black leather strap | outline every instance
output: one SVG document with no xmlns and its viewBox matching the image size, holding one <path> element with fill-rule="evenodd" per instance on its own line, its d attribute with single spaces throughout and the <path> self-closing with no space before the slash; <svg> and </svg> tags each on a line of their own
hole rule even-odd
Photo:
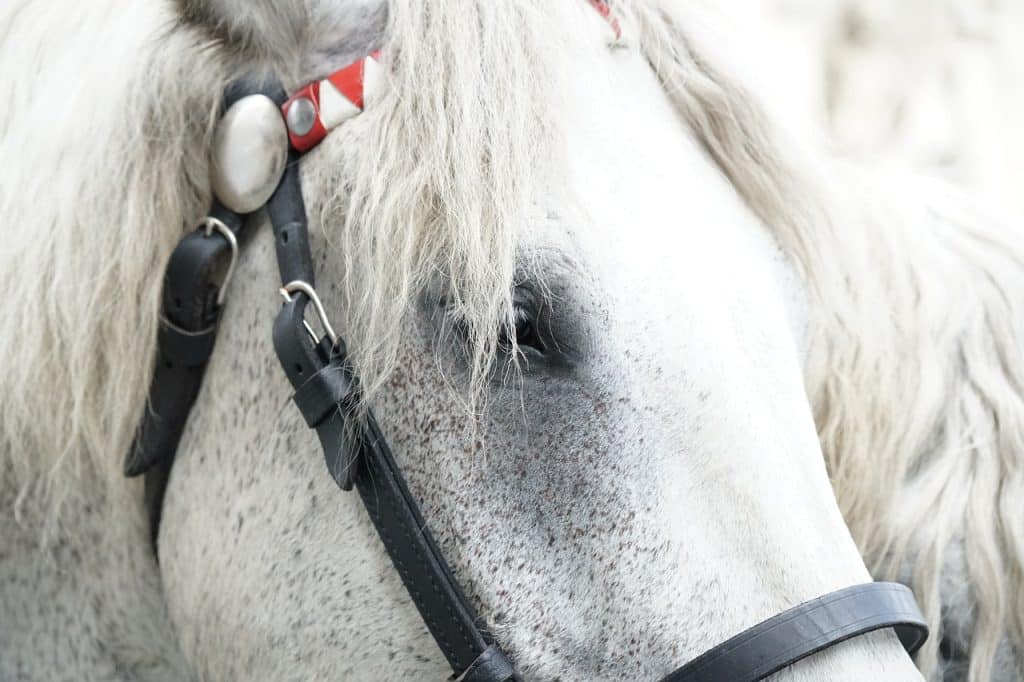
<svg viewBox="0 0 1024 682">
<path fill-rule="evenodd" d="M 158 334 L 158 353 L 146 406 L 124 464 L 125 475 L 130 477 L 152 472 L 146 483 L 146 501 L 150 516 L 151 536 L 155 545 L 167 476 L 192 406 L 197 396 L 214 343 L 221 309 L 218 299 L 224 267 L 232 256 L 230 242 L 221 234 L 200 228 L 185 237 L 172 253 L 166 272 L 163 291 L 163 317 Z M 243 217 L 216 203 L 209 213 L 237 236 L 244 225 Z"/>
<path fill-rule="evenodd" d="M 305 281 L 311 286 L 315 286 L 315 271 L 313 266 L 309 241 L 306 212 L 301 187 L 299 164 L 299 154 L 291 151 L 285 173 L 277 189 L 268 202 L 267 207 L 273 230 L 278 264 L 282 283 L 287 283 L 298 280 Z"/>
<path fill-rule="evenodd" d="M 432 635 L 459 679 L 475 682 L 502 682 L 517 679 L 514 668 L 495 643 L 455 580 L 398 468 L 371 412 L 355 414 L 357 386 L 346 361 L 343 346 L 333 347 L 326 339 L 314 344 L 303 322 L 305 309 L 310 299 L 299 293 L 283 306 L 274 326 L 274 344 L 281 364 L 296 391 L 295 400 L 308 424 L 317 430 L 329 471 L 342 489 L 356 488 L 395 567 Z"/>
<path fill-rule="evenodd" d="M 809 601 L 770 618 L 715 647 L 664 678 L 661 682 L 756 682 L 810 655 L 853 637 L 887 627 L 893 627 L 906 650 L 912 654 L 923 644 L 928 634 L 928 629 L 911 591 L 902 584 L 879 582 L 849 587 Z"/>
<path fill-rule="evenodd" d="M 288 377 L 295 389 L 293 400 L 309 426 L 315 429 L 320 440 L 328 470 L 339 486 L 347 491 L 354 487 L 358 448 L 352 446 L 341 405 L 350 406 L 356 390 L 350 373 L 343 365 L 344 348 L 332 349 L 328 340 L 315 347 L 303 322 L 308 299 L 300 295 L 283 307 L 274 325 L 273 338 L 276 351 Z M 332 355 L 338 356 L 337 362 L 330 362 Z"/>
<path fill-rule="evenodd" d="M 471 665 L 463 674 L 456 678 L 456 682 L 489 682 L 497 680 L 519 679 L 509 660 L 497 646 L 492 644 Z"/>
<path fill-rule="evenodd" d="M 303 321 L 309 299 L 300 292 L 284 305 L 274 325 L 274 343 L 280 362 L 295 390 L 294 401 L 309 426 L 317 431 L 329 473 L 343 490 L 356 488 L 394 565 L 423 619 L 455 673 L 469 682 L 502 682 L 517 679 L 514 668 L 496 644 L 462 592 L 434 540 L 371 413 L 353 414 L 358 387 L 346 362 L 344 344 L 333 345 L 325 338 L 314 344 Z M 313 286 L 315 278 L 297 159 L 291 160 L 279 187 L 266 206 L 272 222 L 281 277 L 284 284 L 298 280 Z"/>
</svg>

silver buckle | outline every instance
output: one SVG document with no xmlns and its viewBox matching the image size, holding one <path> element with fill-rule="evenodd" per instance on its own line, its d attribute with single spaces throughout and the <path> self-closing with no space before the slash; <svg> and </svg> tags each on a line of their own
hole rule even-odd
<svg viewBox="0 0 1024 682">
<path fill-rule="evenodd" d="M 291 302 L 295 293 L 305 294 L 313 304 L 315 311 L 323 328 L 333 347 L 338 346 L 338 338 L 331 325 L 321 301 L 314 288 L 307 282 L 300 280 L 295 280 L 280 287 L 279 292 L 286 302 Z M 307 332 L 315 345 L 319 342 L 319 338 L 307 322 L 302 320 Z"/>
<path fill-rule="evenodd" d="M 231 250 L 231 255 L 228 267 L 223 280 L 218 290 L 217 301 L 218 306 L 222 306 L 224 302 L 227 288 L 236 267 L 239 251 L 237 240 L 235 234 L 220 220 L 211 216 L 207 216 L 198 226 L 204 230 L 205 236 L 209 237 L 215 231 L 225 238 L 228 243 Z"/>
</svg>

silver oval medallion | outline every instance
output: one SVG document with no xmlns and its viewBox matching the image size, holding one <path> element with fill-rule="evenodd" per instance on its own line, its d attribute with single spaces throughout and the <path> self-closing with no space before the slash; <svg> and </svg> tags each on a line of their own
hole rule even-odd
<svg viewBox="0 0 1024 682">
<path fill-rule="evenodd" d="M 214 194 L 228 208 L 239 213 L 250 213 L 262 207 L 276 188 L 285 169 L 289 144 L 286 126 L 278 106 L 268 96 L 256 94 L 244 97 L 230 107 L 218 124 L 213 141 L 211 164 L 211 180 Z"/>
</svg>

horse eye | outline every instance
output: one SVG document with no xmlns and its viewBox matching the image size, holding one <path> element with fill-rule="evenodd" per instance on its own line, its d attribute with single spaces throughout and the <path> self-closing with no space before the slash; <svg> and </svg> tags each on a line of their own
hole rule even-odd
<svg viewBox="0 0 1024 682">
<path fill-rule="evenodd" d="M 517 288 L 514 297 L 514 327 L 510 329 L 506 327 L 502 329 L 499 339 L 500 346 L 507 351 L 515 347 L 522 349 L 529 348 L 540 353 L 547 353 L 548 347 L 538 330 L 539 307 L 536 303 L 535 298 L 530 292 Z"/>
<path fill-rule="evenodd" d="M 512 341 L 520 348 L 531 348 L 541 353 L 547 353 L 547 347 L 537 331 L 536 320 L 532 319 L 523 311 L 518 308 L 515 312 L 516 318 L 513 338 L 505 340 L 508 347 L 512 347 Z"/>
</svg>

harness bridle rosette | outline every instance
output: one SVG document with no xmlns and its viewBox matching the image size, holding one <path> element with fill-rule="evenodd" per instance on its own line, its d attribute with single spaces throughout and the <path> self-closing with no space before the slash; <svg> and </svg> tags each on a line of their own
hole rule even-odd
<svg viewBox="0 0 1024 682">
<path fill-rule="evenodd" d="M 381 53 L 375 52 L 287 95 L 278 85 L 232 84 L 225 93 L 223 114 L 214 139 L 211 180 L 216 200 L 198 229 L 181 240 L 167 264 L 156 362 L 148 403 L 124 467 L 129 477 L 146 473 L 146 492 L 154 551 L 166 483 L 179 442 L 214 346 L 225 293 L 249 215 L 265 207 L 273 229 L 284 304 L 272 328 L 275 350 L 294 391 L 293 402 L 321 442 L 328 471 L 342 490 L 356 490 L 414 603 L 460 682 L 505 682 L 521 678 L 461 588 L 432 535 L 370 410 L 360 409 L 359 384 L 347 359 L 344 343 L 331 326 L 317 292 L 298 161 L 332 131 L 370 106 L 383 86 Z M 895 583 L 868 583 L 838 590 L 782 612 L 720 644 L 663 678 L 665 682 L 753 681 L 761 679 L 838 642 L 882 628 L 894 628 L 905 648 L 912 653 L 923 644 L 928 631 L 910 589 Z M 619 38 L 622 29 L 603 0 L 588 0 Z M 317 336 L 306 322 L 306 308 L 312 305 L 325 333 Z"/>
</svg>

